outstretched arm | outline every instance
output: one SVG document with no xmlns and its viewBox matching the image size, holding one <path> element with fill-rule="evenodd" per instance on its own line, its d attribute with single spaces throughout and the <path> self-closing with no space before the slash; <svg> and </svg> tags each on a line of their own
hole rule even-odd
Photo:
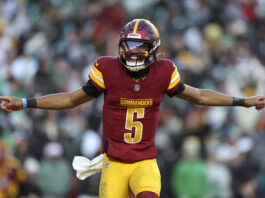
<svg viewBox="0 0 265 198">
<path fill-rule="evenodd" d="M 206 89 L 199 89 L 185 84 L 185 88 L 183 92 L 182 92 L 178 95 L 176 95 L 176 97 L 193 102 L 197 104 L 211 106 L 228 106 L 237 105 L 237 102 L 235 105 L 234 97 L 232 96 L 226 95 L 219 92 L 214 91 Z M 257 110 L 262 110 L 265 106 L 265 96 L 255 96 L 253 97 L 247 98 L 240 101 L 241 105 L 245 107 L 250 107 L 255 106 Z"/>
<path fill-rule="evenodd" d="M 41 97 L 36 98 L 36 108 L 52 110 L 56 110 L 72 108 L 89 101 L 94 98 L 93 97 L 86 94 L 82 88 L 80 88 L 72 92 L 66 93 L 60 93 L 48 95 Z M 0 100 L 2 100 L 2 102 L 0 106 L 0 109 L 5 110 L 3 111 L 10 113 L 8 112 L 17 111 L 23 109 L 23 104 L 22 99 L 14 97 L 2 96 L 0 96 Z"/>
</svg>

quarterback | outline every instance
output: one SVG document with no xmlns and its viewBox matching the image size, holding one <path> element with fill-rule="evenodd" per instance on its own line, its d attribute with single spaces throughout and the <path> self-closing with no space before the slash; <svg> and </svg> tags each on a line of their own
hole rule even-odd
<svg viewBox="0 0 265 198">
<path fill-rule="evenodd" d="M 238 98 L 220 93 L 215 91 L 195 88 L 188 85 L 183 82 L 177 68 L 171 60 L 158 58 L 157 56 L 160 43 L 160 38 L 158 30 L 150 21 L 143 19 L 135 19 L 124 26 L 120 34 L 119 41 L 119 57 L 100 57 L 95 61 L 89 74 L 89 78 L 86 84 L 82 87 L 70 93 L 60 93 L 48 95 L 36 98 L 20 98 L 5 96 L 0 96 L 1 104 L 1 109 L 6 112 L 21 110 L 25 108 L 36 108 L 52 110 L 56 110 L 72 108 L 89 101 L 103 93 L 104 93 L 103 120 L 103 132 L 102 143 L 104 152 L 104 156 L 100 186 L 100 198 L 127 198 L 130 188 L 137 198 L 158 198 L 160 194 L 161 184 L 159 171 L 156 160 L 157 154 L 154 141 L 155 134 L 158 122 L 160 106 L 163 95 L 166 94 L 172 97 L 176 97 L 202 105 L 215 106 L 237 106 L 250 107 L 254 106 L 258 110 L 262 110 L 265 106 L 265 96 L 256 96 L 248 98 Z"/>
</svg>

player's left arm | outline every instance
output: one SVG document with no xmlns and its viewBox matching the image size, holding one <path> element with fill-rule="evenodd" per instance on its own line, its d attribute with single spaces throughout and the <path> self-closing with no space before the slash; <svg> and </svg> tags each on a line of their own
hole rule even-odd
<svg viewBox="0 0 265 198">
<path fill-rule="evenodd" d="M 197 88 L 184 84 L 185 88 L 184 89 L 181 93 L 176 95 L 176 97 L 193 102 L 197 104 L 211 106 L 239 106 L 250 107 L 255 106 L 256 109 L 260 111 L 261 110 L 265 107 L 265 96 L 257 96 L 246 98 L 238 98 L 231 96 L 215 91 L 207 89 L 201 89 Z"/>
</svg>

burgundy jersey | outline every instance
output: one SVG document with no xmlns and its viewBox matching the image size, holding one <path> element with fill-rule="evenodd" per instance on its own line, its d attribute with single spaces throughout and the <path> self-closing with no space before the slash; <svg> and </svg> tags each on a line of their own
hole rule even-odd
<svg viewBox="0 0 265 198">
<path fill-rule="evenodd" d="M 155 134 L 157 127 L 159 117 L 160 105 L 162 98 L 165 93 L 171 95 L 177 88 L 180 81 L 180 77 L 177 69 L 172 61 L 165 59 L 157 59 L 150 67 L 147 77 L 141 80 L 134 80 L 126 71 L 120 62 L 118 57 L 100 57 L 95 62 L 89 74 L 90 79 L 99 91 L 104 92 L 103 121 L 103 132 L 102 145 L 108 144 L 107 154 L 108 156 L 124 162 L 134 162 L 145 159 L 156 158 L 157 154 L 155 146 Z"/>
</svg>

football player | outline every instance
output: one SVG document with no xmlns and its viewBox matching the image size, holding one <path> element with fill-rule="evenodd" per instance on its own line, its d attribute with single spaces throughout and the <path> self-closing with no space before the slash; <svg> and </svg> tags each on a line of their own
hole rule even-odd
<svg viewBox="0 0 265 198">
<path fill-rule="evenodd" d="M 181 82 L 181 78 L 177 68 L 171 60 L 158 58 L 158 51 L 160 44 L 160 38 L 158 30 L 150 21 L 143 19 L 135 19 L 124 26 L 120 34 L 119 41 L 119 57 L 101 57 L 96 60 L 89 74 L 89 79 L 84 86 L 70 93 L 58 93 L 35 98 L 0 97 L 2 110 L 6 112 L 10 112 L 27 108 L 36 108 L 52 110 L 56 110 L 72 108 L 89 101 L 103 93 L 104 93 L 103 120 L 103 133 L 102 142 L 104 149 L 104 156 L 100 186 L 100 198 L 124 198 L 128 197 L 129 188 L 134 193 L 137 198 L 158 198 L 160 194 L 161 184 L 159 171 L 156 160 L 157 155 L 154 139 L 159 117 L 159 108 L 163 95 L 166 94 L 172 97 L 176 97 L 202 105 L 215 106 L 239 106 L 250 107 L 254 106 L 258 110 L 262 110 L 265 105 L 265 96 L 258 96 L 247 98 L 238 98 L 223 94 L 215 91 L 195 88 Z"/>
</svg>

